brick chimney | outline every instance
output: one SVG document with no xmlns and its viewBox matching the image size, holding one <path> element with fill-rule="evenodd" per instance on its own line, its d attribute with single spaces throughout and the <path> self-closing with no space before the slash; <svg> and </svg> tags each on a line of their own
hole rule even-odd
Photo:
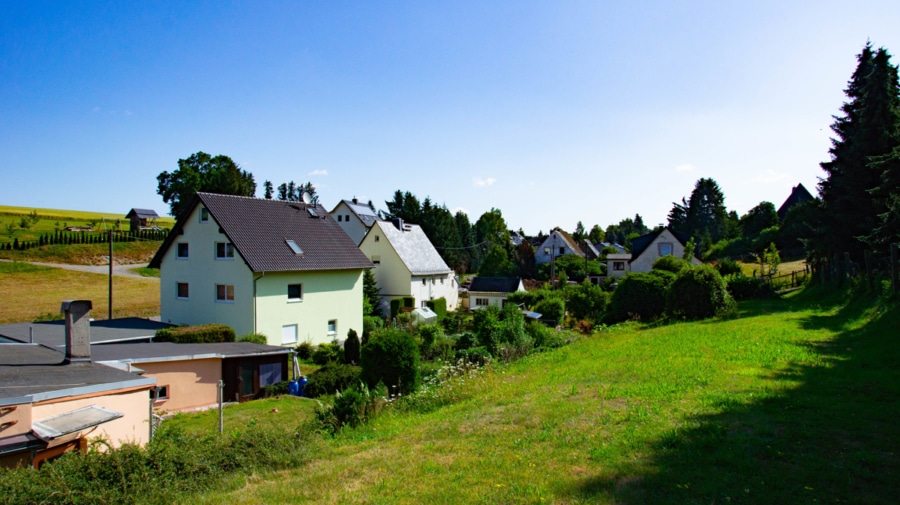
<svg viewBox="0 0 900 505">
<path fill-rule="evenodd" d="M 65 328 L 65 357 L 64 364 L 78 365 L 91 363 L 90 336 L 90 313 L 93 303 L 89 300 L 69 300 L 62 302 L 61 310 L 64 314 Z"/>
</svg>

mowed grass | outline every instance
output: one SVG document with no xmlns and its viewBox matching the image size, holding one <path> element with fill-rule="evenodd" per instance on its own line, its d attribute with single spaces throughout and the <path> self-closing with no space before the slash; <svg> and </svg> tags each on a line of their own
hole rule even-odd
<svg viewBox="0 0 900 505">
<path fill-rule="evenodd" d="M 842 297 L 818 291 L 778 300 L 741 304 L 741 316 L 733 320 L 674 324 L 652 328 L 627 327 L 606 331 L 561 349 L 502 366 L 466 384 L 464 400 L 429 412 L 388 411 L 369 425 L 342 433 L 300 469 L 248 479 L 242 488 L 198 497 L 196 503 L 614 503 L 637 504 L 678 503 L 895 503 L 900 492 L 900 426 L 900 352 L 895 340 L 900 328 L 897 308 L 873 308 L 871 299 L 845 304 Z"/>
<path fill-rule="evenodd" d="M 61 318 L 60 305 L 63 300 L 82 299 L 92 300 L 92 317 L 99 319 L 108 319 L 108 277 L 104 275 L 37 266 L 18 262 L 0 262 L 0 291 L 3 295 L 3 301 L 0 305 L 0 324 L 30 322 L 40 317 Z M 113 277 L 113 317 L 147 317 L 160 314 L 159 280 Z"/>
<path fill-rule="evenodd" d="M 314 414 L 317 402 L 313 399 L 288 396 L 281 396 L 237 404 L 226 405 L 223 409 L 223 428 L 225 432 L 254 425 L 264 429 L 280 429 L 285 424 L 300 424 L 314 418 Z M 172 427 L 182 430 L 185 434 L 200 436 L 218 433 L 219 412 L 217 408 L 199 412 L 178 414 L 163 421 L 167 428 Z"/>
</svg>

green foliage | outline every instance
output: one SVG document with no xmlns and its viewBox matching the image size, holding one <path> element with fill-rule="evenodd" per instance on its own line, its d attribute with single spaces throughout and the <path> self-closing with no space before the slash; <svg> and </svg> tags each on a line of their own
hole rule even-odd
<svg viewBox="0 0 900 505">
<path fill-rule="evenodd" d="M 716 264 L 715 267 L 723 277 L 730 275 L 737 274 L 741 274 L 742 270 L 740 266 L 736 261 L 729 259 L 723 259 Z"/>
<path fill-rule="evenodd" d="M 493 357 L 490 351 L 484 347 L 470 347 L 472 348 L 459 349 L 456 353 L 456 360 L 466 363 L 471 363 L 478 366 L 483 366 L 488 364 L 492 361 Z"/>
<path fill-rule="evenodd" d="M 745 215 L 740 218 L 740 224 L 743 237 L 752 241 L 764 230 L 778 225 L 779 221 L 775 206 L 771 202 L 763 201 L 755 207 L 749 210 Z"/>
<path fill-rule="evenodd" d="M 196 192 L 204 192 L 253 197 L 257 187 L 252 174 L 243 170 L 228 156 L 220 155 L 213 157 L 205 152 L 198 152 L 185 159 L 178 159 L 178 169 L 171 173 L 164 171 L 157 176 L 158 185 L 157 192 L 170 207 L 170 215 L 178 217 L 185 209 Z"/>
<path fill-rule="evenodd" d="M 773 297 L 775 293 L 770 283 L 766 282 L 761 278 L 757 277 L 748 277 L 739 272 L 726 275 L 724 277 L 728 291 L 734 299 L 739 301 L 744 300 Z"/>
<path fill-rule="evenodd" d="M 670 287 L 667 297 L 666 310 L 672 317 L 689 320 L 702 319 L 712 317 L 732 303 L 731 297 L 728 293 L 724 279 L 712 266 L 704 265 L 689 268 L 680 272 Z"/>
<path fill-rule="evenodd" d="M 153 340 L 157 342 L 192 343 L 209 343 L 234 342 L 236 338 L 234 330 L 226 325 L 212 324 L 205 325 L 186 326 L 158 329 Z"/>
<path fill-rule="evenodd" d="M 568 301 L 565 306 L 571 316 L 577 319 L 585 319 L 596 322 L 600 320 L 604 313 L 609 302 L 610 295 L 603 291 L 601 287 L 593 284 L 586 278 L 579 286 L 568 286 L 565 291 L 565 295 Z"/>
<path fill-rule="evenodd" d="M 421 355 L 427 359 L 431 357 L 432 348 L 436 342 L 444 336 L 442 326 L 435 324 L 430 324 L 426 325 L 421 325 L 417 327 L 417 331 L 422 341 L 421 348 Z"/>
<path fill-rule="evenodd" d="M 697 249 L 697 245 L 695 241 L 694 237 L 691 237 L 685 245 L 681 259 L 687 264 L 690 264 L 694 256 Z"/>
<path fill-rule="evenodd" d="M 603 272 L 603 266 L 596 260 L 588 260 L 573 253 L 555 257 L 555 267 L 557 275 L 561 276 L 564 271 L 568 278 L 577 277 L 582 277 L 587 274 L 592 275 L 601 275 Z M 550 272 L 550 263 L 542 263 L 538 268 L 538 278 L 542 280 L 548 280 Z"/>
<path fill-rule="evenodd" d="M 347 388 L 359 381 L 361 376 L 361 367 L 351 365 L 335 363 L 330 363 L 312 373 L 307 377 L 308 381 L 304 391 L 306 395 L 313 398 L 325 395 L 332 394 Z"/>
<path fill-rule="evenodd" d="M 396 318 L 399 312 L 402 305 L 402 299 L 398 298 L 394 298 L 389 301 L 390 311 L 390 315 L 391 319 Z"/>
<path fill-rule="evenodd" d="M 473 325 L 478 344 L 486 349 L 493 355 L 511 359 L 525 354 L 531 348 L 531 341 L 525 330 L 524 317 L 515 305 L 508 304 L 502 309 L 492 305 L 486 307 L 475 312 Z"/>
<path fill-rule="evenodd" d="M 359 363 L 360 359 L 360 352 L 361 344 L 357 333 L 354 329 L 350 329 L 347 334 L 347 338 L 344 343 L 344 363 L 353 364 Z"/>
<path fill-rule="evenodd" d="M 372 270 L 373 269 L 365 269 L 363 277 L 363 312 L 364 316 L 383 316 L 383 311 L 381 306 L 380 293 L 380 289 L 377 285 L 377 281 Z"/>
<path fill-rule="evenodd" d="M 526 331 L 532 339 L 535 348 L 541 350 L 546 350 L 556 348 L 565 345 L 564 333 L 556 330 L 536 321 L 531 321 L 526 326 Z"/>
<path fill-rule="evenodd" d="M 407 308 L 415 308 L 415 297 L 411 296 L 404 296 L 401 298 L 402 302 L 402 307 Z"/>
<path fill-rule="evenodd" d="M 472 332 L 467 331 L 456 335 L 455 340 L 455 350 L 462 350 L 472 348 L 476 346 L 478 341 L 477 336 Z"/>
<path fill-rule="evenodd" d="M 566 310 L 565 301 L 561 298 L 557 296 L 546 297 L 536 303 L 533 310 L 541 314 L 541 320 L 554 323 L 555 324 L 562 324 Z"/>
<path fill-rule="evenodd" d="M 299 360 L 310 360 L 315 349 L 313 345 L 309 342 L 302 342 L 295 347 L 295 352 Z"/>
<path fill-rule="evenodd" d="M 505 277 L 517 274 L 516 269 L 507 252 L 501 245 L 495 242 L 490 248 L 482 261 L 478 271 L 478 276 L 489 277 Z"/>
<path fill-rule="evenodd" d="M 690 265 L 686 260 L 670 255 L 663 256 L 654 261 L 652 268 L 654 270 L 664 270 L 676 274 Z"/>
<path fill-rule="evenodd" d="M 727 237 L 728 214 L 724 203 L 725 197 L 715 180 L 708 178 L 702 178 L 697 181 L 688 201 L 683 198 L 681 204 L 675 204 L 669 214 L 668 219 L 669 226 L 673 229 L 694 237 L 708 237 L 711 244 Z"/>
<path fill-rule="evenodd" d="M 289 381 L 282 381 L 277 383 L 268 385 L 262 387 L 262 396 L 265 398 L 269 398 L 277 396 L 284 395 L 288 394 L 289 388 Z"/>
<path fill-rule="evenodd" d="M 631 273 L 620 280 L 618 286 L 612 295 L 609 308 L 608 319 L 612 322 L 619 322 L 634 319 L 649 321 L 656 319 L 664 314 L 666 306 L 666 294 L 669 286 L 675 278 L 675 274 L 662 270 L 655 270 L 649 273 Z"/>
<path fill-rule="evenodd" d="M 441 297 L 433 300 L 426 301 L 426 305 L 433 311 L 437 314 L 438 318 L 438 322 L 442 322 L 446 316 L 447 312 L 447 302 L 445 298 Z"/>
<path fill-rule="evenodd" d="M 374 331 L 376 331 L 384 327 L 384 320 L 382 317 L 374 316 L 364 316 L 363 321 L 363 335 L 361 341 L 361 345 L 365 343 Z"/>
<path fill-rule="evenodd" d="M 266 335 L 259 333 L 249 333 L 239 338 L 237 342 L 248 342 L 258 344 L 268 344 L 268 339 Z"/>
<path fill-rule="evenodd" d="M 333 343 L 322 343 L 317 346 L 313 352 L 311 358 L 314 363 L 320 365 L 325 365 L 329 363 L 336 363 L 341 362 L 344 354 L 340 345 L 332 342 Z"/>
<path fill-rule="evenodd" d="M 373 333 L 368 342 L 363 345 L 361 351 L 361 362 L 362 372 L 361 377 L 371 388 L 380 382 L 390 387 L 398 386 L 400 391 L 405 394 L 415 391 L 419 384 L 419 357 L 418 346 L 413 335 L 399 329 L 387 328 Z"/>
</svg>

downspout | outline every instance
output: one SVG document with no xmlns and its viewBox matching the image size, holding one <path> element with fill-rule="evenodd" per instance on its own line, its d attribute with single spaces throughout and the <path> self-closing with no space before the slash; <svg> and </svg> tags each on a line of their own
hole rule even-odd
<svg viewBox="0 0 900 505">
<path fill-rule="evenodd" d="M 258 333 L 257 324 L 257 281 L 266 275 L 265 274 L 264 270 L 259 277 L 254 277 L 253 288 L 253 333 Z"/>
</svg>

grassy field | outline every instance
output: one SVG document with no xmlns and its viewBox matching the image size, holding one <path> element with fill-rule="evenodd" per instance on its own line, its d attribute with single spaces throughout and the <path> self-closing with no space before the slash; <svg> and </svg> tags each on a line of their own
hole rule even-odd
<svg viewBox="0 0 900 505">
<path fill-rule="evenodd" d="M 857 299 L 847 304 L 843 295 L 818 291 L 778 300 L 742 304 L 739 319 L 685 323 L 643 329 L 633 326 L 604 331 L 563 349 L 533 356 L 497 369 L 465 385 L 463 400 L 439 409 L 387 412 L 368 425 L 342 433 L 321 448 L 307 464 L 295 470 L 247 478 L 243 486 L 197 497 L 192 503 L 614 503 L 623 504 L 690 503 L 895 503 L 900 491 L 900 430 L 896 421 L 900 412 L 900 346 L 895 345 L 900 323 L 896 307 L 875 304 L 872 299 Z"/>
<path fill-rule="evenodd" d="M 313 418 L 317 402 L 313 399 L 288 396 L 282 396 L 226 406 L 223 411 L 224 429 L 229 431 L 237 427 L 243 427 L 251 425 L 257 425 L 263 428 L 276 428 L 284 423 L 299 424 L 307 421 Z M 202 412 L 177 414 L 165 420 L 164 424 L 178 428 L 190 435 L 201 436 L 218 432 L 218 409 L 211 409 Z"/>
<path fill-rule="evenodd" d="M 107 257 L 109 249 L 107 244 L 75 244 L 71 245 L 51 245 L 19 251 L 15 250 L 0 250 L 0 259 L 62 264 L 83 265 L 108 265 Z M 113 254 L 114 264 L 129 264 L 148 263 L 163 242 L 159 241 L 137 241 L 135 242 L 114 242 L 113 247 Z M 159 276 L 148 272 L 146 276 Z"/>
<path fill-rule="evenodd" d="M 4 302 L 0 304 L 0 324 L 27 322 L 40 318 L 61 318 L 60 301 L 72 299 L 90 299 L 93 303 L 92 316 L 97 319 L 106 319 L 108 315 L 108 277 L 103 275 L 36 266 L 17 262 L 0 262 L 0 290 L 4 295 Z M 160 314 L 159 280 L 113 277 L 113 297 L 114 317 L 146 317 Z"/>
<path fill-rule="evenodd" d="M 63 229 L 68 226 L 91 226 L 96 230 L 104 230 L 115 225 L 118 219 L 122 230 L 129 230 L 129 222 L 125 218 L 125 214 L 131 209 L 126 209 L 121 213 L 112 213 L 66 210 L 4 206 L 0 205 L 0 244 L 11 242 L 16 238 L 20 241 L 37 241 L 40 235 L 52 232 L 57 229 Z M 164 228 L 172 228 L 174 224 L 174 218 L 161 216 L 157 221 L 157 225 Z"/>
</svg>

